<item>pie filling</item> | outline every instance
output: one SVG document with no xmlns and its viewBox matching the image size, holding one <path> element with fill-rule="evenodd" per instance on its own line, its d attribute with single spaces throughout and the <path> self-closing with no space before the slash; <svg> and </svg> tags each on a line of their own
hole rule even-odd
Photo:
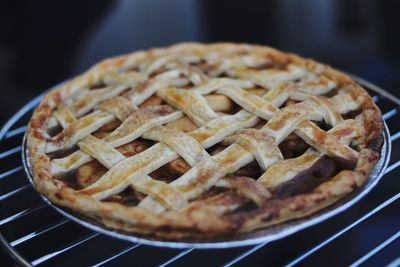
<svg viewBox="0 0 400 267">
<path fill-rule="evenodd" d="M 377 109 L 368 95 L 349 80 L 324 72 L 326 67 L 311 61 L 303 61 L 300 65 L 290 56 L 276 52 L 253 53 L 252 49 L 203 52 L 203 48 L 192 52 L 176 51 L 170 54 L 154 52 L 130 61 L 104 61 L 99 73 L 84 82 L 84 86 L 77 80 L 79 89 L 62 99 L 47 116 L 41 129 L 30 133 L 45 143 L 43 150 L 50 163 L 46 172 L 66 187 L 73 189 L 74 197 L 89 197 L 100 206 L 93 216 L 106 219 L 107 226 L 124 228 L 122 216 L 115 220 L 100 213 L 112 204 L 118 203 L 125 207 L 138 207 L 154 214 L 186 214 L 190 218 L 179 223 L 187 224 L 202 214 L 210 219 L 210 223 L 181 226 L 206 232 L 210 229 L 218 233 L 232 229 L 255 229 L 276 217 L 278 221 L 292 218 L 300 209 L 313 210 L 304 203 L 315 201 L 311 205 L 321 205 L 322 199 L 337 198 L 335 194 L 347 194 L 354 186 L 349 182 L 359 183 L 359 175 L 366 176 L 370 167 L 378 159 L 364 151 L 367 143 L 375 142 L 379 148 L 382 129 L 380 118 L 374 126 L 366 115 L 376 116 Z M 277 203 L 282 212 L 267 213 L 268 207 Z M 167 229 L 172 220 L 167 219 L 158 229 Z M 301 197 L 302 201 L 281 206 Z M 264 210 L 265 214 L 257 220 L 255 216 Z M 87 207 L 83 206 L 78 208 L 83 212 Z M 211 218 L 220 218 L 212 223 Z M 375 133 L 376 139 L 369 140 Z M 360 158 L 366 162 L 360 164 Z M 230 226 L 224 230 L 229 221 Z"/>
</svg>

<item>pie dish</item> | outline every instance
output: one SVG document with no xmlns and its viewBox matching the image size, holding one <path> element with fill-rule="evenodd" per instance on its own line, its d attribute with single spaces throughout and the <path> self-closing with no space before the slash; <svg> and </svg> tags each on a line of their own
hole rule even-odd
<svg viewBox="0 0 400 267">
<path fill-rule="evenodd" d="M 35 188 L 52 202 L 95 220 L 107 228 L 162 240 L 196 240 L 247 232 L 307 216 L 332 204 L 362 185 L 379 159 L 383 141 L 383 123 L 380 111 L 366 91 L 346 75 L 328 66 L 265 46 L 226 43 L 210 44 L 184 43 L 165 48 L 137 52 L 101 61 L 83 74 L 59 86 L 47 94 L 33 114 L 27 130 L 27 143 Z"/>
</svg>

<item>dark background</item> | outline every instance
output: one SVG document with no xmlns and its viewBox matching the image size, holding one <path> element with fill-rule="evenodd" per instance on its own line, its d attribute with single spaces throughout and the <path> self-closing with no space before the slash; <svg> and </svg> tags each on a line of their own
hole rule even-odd
<svg viewBox="0 0 400 267">
<path fill-rule="evenodd" d="M 197 41 L 204 42 L 227 41 L 265 44 L 321 61 L 364 78 L 399 96 L 400 92 L 396 89 L 400 82 L 400 1 L 390 0 L 375 1 L 357 0 L 324 0 L 230 1 L 149 0 L 131 1 L 125 0 L 121 1 L 101 0 L 94 1 L 62 0 L 17 1 L 1 1 L 0 6 L 0 124 L 2 124 L 26 102 L 50 87 L 83 71 L 101 59 L 127 52 L 186 41 Z M 1 261 L 4 255 L 0 255 Z"/>
<path fill-rule="evenodd" d="M 373 1 L 361 0 L 334 0 L 224 1 L 157 0 L 123 1 L 100 0 L 94 1 L 63 0 L 59 1 L 46 0 L 32 1 L 13 0 L 2 2 L 0 8 L 0 67 L 1 101 L 0 123 L 4 123 L 6 119 L 30 99 L 52 86 L 83 71 L 99 60 L 108 57 L 135 50 L 168 45 L 178 42 L 189 41 L 211 42 L 220 41 L 249 42 L 269 45 L 321 61 L 360 76 L 400 96 L 395 88 L 399 84 L 400 54 L 400 1 L 392 0 Z"/>
</svg>

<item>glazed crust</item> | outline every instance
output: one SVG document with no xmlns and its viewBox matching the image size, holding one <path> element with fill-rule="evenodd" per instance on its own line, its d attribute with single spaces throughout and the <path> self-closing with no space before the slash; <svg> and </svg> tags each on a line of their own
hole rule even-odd
<svg viewBox="0 0 400 267">
<path fill-rule="evenodd" d="M 36 190 L 44 195 L 56 204 L 73 210 L 94 219 L 109 228 L 140 235 L 149 236 L 165 240 L 202 239 L 239 232 L 247 232 L 289 220 L 306 216 L 316 211 L 324 208 L 347 195 L 364 183 L 380 156 L 380 152 L 383 142 L 383 123 L 380 111 L 366 91 L 344 74 L 322 64 L 290 54 L 284 53 L 269 47 L 243 44 L 222 43 L 206 45 L 194 43 L 183 43 L 163 49 L 155 49 L 137 52 L 105 60 L 97 64 L 85 73 L 59 86 L 47 94 L 35 111 L 29 124 L 27 132 L 27 142 Z M 212 197 L 213 206 L 207 207 L 207 200 L 194 201 L 180 211 L 169 210 L 161 213 L 155 213 L 148 209 L 137 206 L 128 206 L 118 203 L 100 201 L 93 196 L 74 190 L 59 180 L 54 178 L 50 171 L 50 164 L 51 160 L 46 152 L 46 147 L 48 140 L 46 133 L 46 124 L 56 108 L 67 98 L 85 88 L 95 85 L 101 80 L 104 75 L 115 70 L 126 68 L 133 62 L 144 60 L 155 55 L 166 54 L 172 54 L 179 51 L 193 51 L 200 54 L 211 51 L 235 50 L 240 49 L 255 51 L 268 56 L 274 63 L 285 64 L 289 63 L 325 76 L 341 87 L 349 87 L 351 97 L 361 103 L 361 113 L 364 117 L 364 134 L 359 144 L 360 149 L 354 167 L 340 172 L 330 179 L 322 183 L 311 191 L 284 198 L 275 198 L 264 202 L 255 209 L 248 211 L 229 212 L 222 214 L 217 211 L 215 203 L 220 203 L 225 206 L 242 201 L 244 197 L 239 191 L 231 190 Z"/>
</svg>

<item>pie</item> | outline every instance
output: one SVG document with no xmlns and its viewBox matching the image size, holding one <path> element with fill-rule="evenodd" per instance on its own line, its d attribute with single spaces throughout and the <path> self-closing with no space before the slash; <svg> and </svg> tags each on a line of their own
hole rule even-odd
<svg viewBox="0 0 400 267">
<path fill-rule="evenodd" d="M 252 231 L 306 216 L 326 207 L 347 195 L 363 184 L 378 160 L 383 142 L 383 123 L 381 113 L 367 92 L 346 75 L 322 64 L 264 46 L 226 43 L 210 44 L 184 43 L 165 48 L 136 52 L 102 61 L 83 74 L 59 86 L 46 95 L 32 116 L 27 133 L 27 144 L 36 189 L 54 203 L 96 221 L 106 228 L 162 240 L 195 240 L 219 237 Z"/>
</svg>

